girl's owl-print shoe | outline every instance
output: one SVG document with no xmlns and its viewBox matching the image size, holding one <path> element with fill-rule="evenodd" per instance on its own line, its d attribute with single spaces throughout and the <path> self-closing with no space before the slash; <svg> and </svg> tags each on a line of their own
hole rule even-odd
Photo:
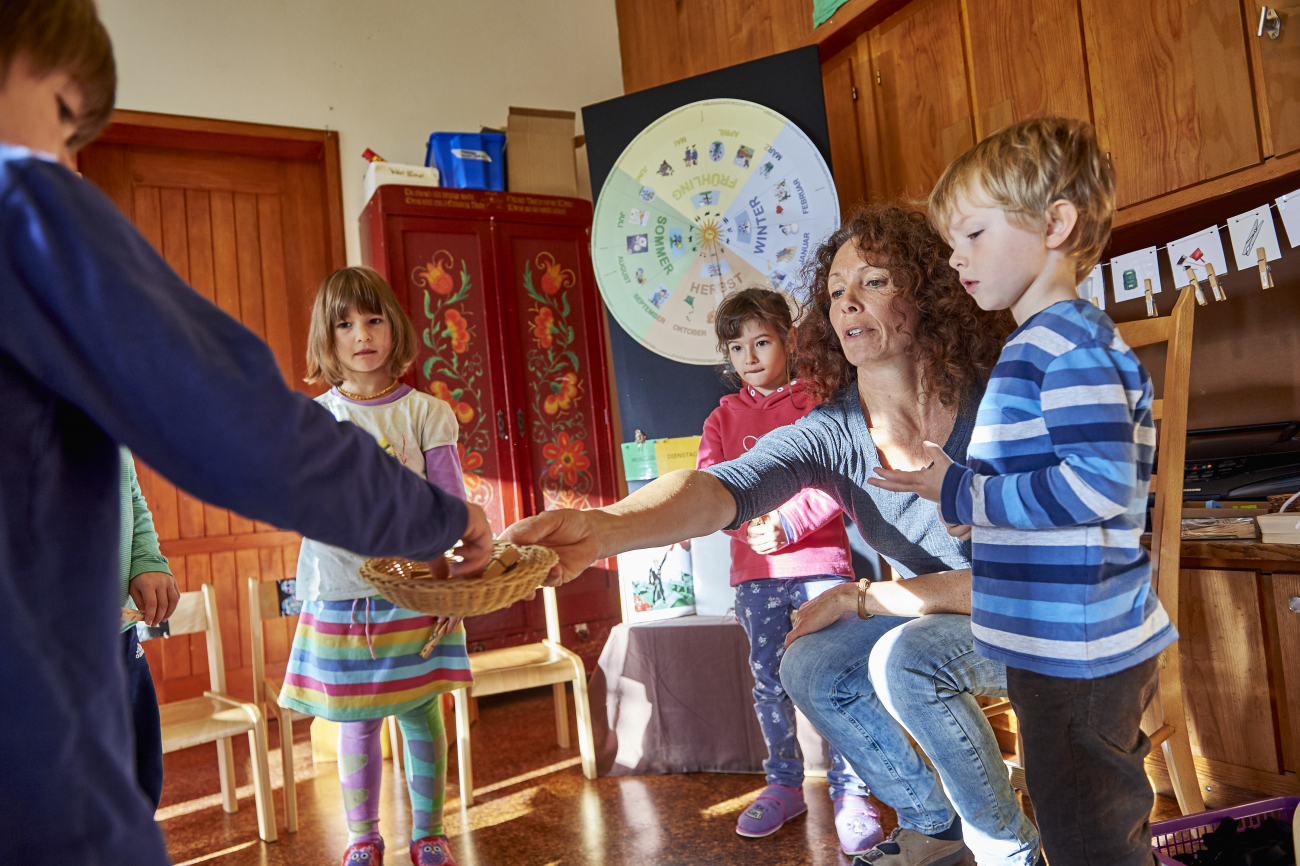
<svg viewBox="0 0 1300 866">
<path fill-rule="evenodd" d="M 383 860 L 383 849 L 377 844 L 368 841 L 354 843 L 347 848 L 343 857 L 342 866 L 382 866 Z"/>
<path fill-rule="evenodd" d="M 447 836 L 428 836 L 411 842 L 410 853 L 413 866 L 456 866 L 456 862 L 450 850 Z"/>
</svg>

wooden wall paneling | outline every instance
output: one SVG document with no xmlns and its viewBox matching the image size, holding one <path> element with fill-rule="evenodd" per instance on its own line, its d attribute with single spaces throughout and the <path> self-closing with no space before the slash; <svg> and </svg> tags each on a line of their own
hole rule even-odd
<svg viewBox="0 0 1300 866">
<path fill-rule="evenodd" d="M 233 589 L 234 595 L 227 597 L 221 608 L 223 641 L 228 663 L 232 668 L 251 667 L 251 639 L 247 632 L 249 620 L 249 604 L 246 588 L 248 578 L 262 581 L 260 555 L 260 549 L 236 550 L 235 557 L 235 570 L 236 582 Z"/>
<path fill-rule="evenodd" d="M 1300 35 L 1295 28 L 1300 22 L 1300 1 L 1284 0 L 1281 4 L 1270 1 L 1267 5 L 1275 10 L 1284 23 L 1280 37 L 1275 40 L 1267 35 L 1256 36 L 1261 9 L 1265 5 L 1257 0 L 1243 0 L 1248 44 L 1255 63 L 1255 78 L 1260 119 L 1267 155 L 1284 155 L 1300 149 Z"/>
<path fill-rule="evenodd" d="M 959 0 L 918 0 L 885 22 L 871 34 L 874 70 L 882 77 L 877 108 L 886 196 L 904 195 L 918 199 L 927 195 L 948 163 L 974 143 L 963 51 L 963 38 Z"/>
<path fill-rule="evenodd" d="M 1236 0 L 1200 0 L 1194 3 L 1116 3 L 1105 0 L 1081 0 L 1089 78 L 1099 139 L 1111 156 L 1118 180 L 1117 203 L 1120 208 L 1260 162 L 1261 156 L 1252 101 L 1241 8 Z"/>
<path fill-rule="evenodd" d="M 976 139 L 980 140 L 1010 124 L 1036 116 L 1064 116 L 1091 121 L 1081 25 L 1078 0 L 963 0 Z"/>
<path fill-rule="evenodd" d="M 259 245 L 262 270 L 262 279 L 266 338 L 287 383 L 294 379 L 290 333 L 289 306 L 285 274 L 285 256 L 282 232 L 280 196 L 261 195 L 257 197 Z"/>
<path fill-rule="evenodd" d="M 1273 574 L 1272 579 L 1272 597 L 1264 600 L 1271 604 L 1276 616 L 1277 659 L 1280 664 L 1284 692 L 1278 696 L 1284 706 L 1287 727 L 1281 731 L 1284 769 L 1292 773 L 1300 771 L 1300 612 L 1289 610 L 1288 599 L 1300 597 L 1300 574 Z"/>
<path fill-rule="evenodd" d="M 225 312 L 235 318 L 240 316 L 239 280 L 233 192 L 225 191 L 213 191 L 209 193 L 214 275 L 214 302 Z"/>
<path fill-rule="evenodd" d="M 1188 629 L 1178 643 L 1184 680 L 1197 686 L 1185 691 L 1189 728 L 1194 751 L 1207 759 L 1273 773 L 1281 772 L 1267 690 L 1267 664 L 1255 573 L 1212 570 L 1190 570 L 1186 573 L 1189 592 L 1183 620 Z"/>
<path fill-rule="evenodd" d="M 320 191 L 314 181 L 313 166 L 296 162 L 282 163 L 284 194 L 280 197 L 284 248 L 284 270 L 293 373 L 289 382 L 291 387 L 316 395 L 324 390 L 325 385 L 308 386 L 303 380 L 306 375 L 306 345 L 310 324 L 310 309 L 320 282 L 328 272 L 344 266 L 346 261 L 331 265 L 326 273 L 320 273 L 320 263 L 331 257 L 329 235 L 331 230 Z"/>
<path fill-rule="evenodd" d="M 858 77 L 855 73 L 856 46 L 850 46 L 822 65 L 823 86 L 830 143 L 833 175 L 842 215 L 846 215 L 854 205 L 867 197 L 857 109 Z"/>
<path fill-rule="evenodd" d="M 240 292 L 240 322 L 265 341 L 266 335 L 257 196 L 251 193 L 235 193 L 234 200 L 236 247 Z"/>
<path fill-rule="evenodd" d="M 766 3 L 761 0 L 749 0 L 745 2 L 710 3 L 710 7 L 714 10 L 715 18 L 722 17 L 725 22 L 729 56 L 750 59 L 768 56 L 776 52 L 772 21 L 773 8 L 783 5 L 779 2 Z"/>
<path fill-rule="evenodd" d="M 156 686 L 169 680 L 187 677 L 192 674 L 191 655 L 191 642 L 195 639 L 195 635 L 182 635 L 175 637 L 162 638 L 161 662 L 161 677 L 157 671 L 152 671 Z M 187 562 L 180 560 L 168 562 L 181 592 L 191 591 L 187 577 Z M 163 695 L 160 700 L 174 700 L 174 697 Z M 197 639 L 201 647 L 203 638 L 200 634 Z"/>
</svg>

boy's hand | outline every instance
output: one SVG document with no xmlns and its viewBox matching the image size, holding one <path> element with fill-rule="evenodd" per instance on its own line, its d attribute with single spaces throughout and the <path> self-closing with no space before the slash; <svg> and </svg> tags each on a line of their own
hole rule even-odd
<svg viewBox="0 0 1300 866">
<path fill-rule="evenodd" d="M 487 566 L 493 551 L 493 534 L 483 509 L 472 503 L 466 503 L 469 519 L 460 543 L 454 550 L 454 556 L 449 568 L 452 574 L 457 576 L 478 574 Z"/>
<path fill-rule="evenodd" d="M 967 525 L 956 525 L 948 523 L 943 519 L 941 508 L 938 508 L 939 512 L 939 518 L 945 527 L 949 535 L 961 541 L 970 540 L 972 533 L 972 528 Z"/>
<path fill-rule="evenodd" d="M 943 480 L 949 466 L 953 463 L 940 446 L 927 440 L 924 444 L 927 453 L 932 459 L 930 465 L 920 470 L 914 471 L 893 470 L 879 467 L 875 470 L 878 477 L 868 479 L 869 484 L 889 491 L 916 494 L 929 501 L 938 502 L 941 494 Z"/>
<path fill-rule="evenodd" d="M 750 521 L 747 530 L 747 544 L 757 553 L 766 555 L 774 553 L 789 545 L 779 513 L 775 510 L 767 514 Z"/>
<path fill-rule="evenodd" d="M 131 579 L 128 585 L 129 594 L 144 617 L 144 622 L 150 626 L 155 626 L 169 618 L 173 613 L 179 601 L 179 590 L 172 575 L 164 572 L 144 572 Z"/>
</svg>

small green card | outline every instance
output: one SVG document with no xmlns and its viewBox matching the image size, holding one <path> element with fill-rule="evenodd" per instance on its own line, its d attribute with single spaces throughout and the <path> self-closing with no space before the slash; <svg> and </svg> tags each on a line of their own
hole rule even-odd
<svg viewBox="0 0 1300 866">
<path fill-rule="evenodd" d="M 650 480 L 659 476 L 656 458 L 656 440 L 647 440 L 642 443 L 630 442 L 622 443 L 622 454 L 627 480 Z"/>
</svg>

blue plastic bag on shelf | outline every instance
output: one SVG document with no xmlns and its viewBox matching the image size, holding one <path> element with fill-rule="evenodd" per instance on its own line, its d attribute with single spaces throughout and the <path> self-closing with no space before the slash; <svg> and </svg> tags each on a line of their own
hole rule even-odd
<svg viewBox="0 0 1300 866">
<path fill-rule="evenodd" d="M 425 165 L 438 168 L 443 186 L 457 188 L 495 190 L 505 190 L 504 153 L 505 137 L 504 133 L 454 133 L 436 132 L 429 137 Z"/>
</svg>

